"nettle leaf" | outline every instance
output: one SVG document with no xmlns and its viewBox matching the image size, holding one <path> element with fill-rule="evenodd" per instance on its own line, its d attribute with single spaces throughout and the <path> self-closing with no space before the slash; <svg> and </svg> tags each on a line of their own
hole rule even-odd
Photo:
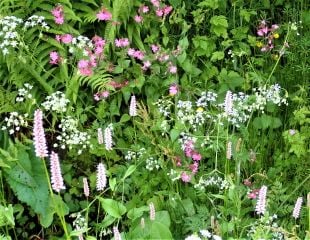
<svg viewBox="0 0 310 240">
<path fill-rule="evenodd" d="M 216 45 L 214 40 L 210 38 L 208 38 L 204 36 L 195 36 L 197 37 L 193 38 L 193 42 L 195 49 L 195 53 L 197 56 L 201 56 L 206 55 L 204 56 L 210 57 L 213 52 L 216 48 Z"/>
<path fill-rule="evenodd" d="M 197 5 L 200 7 L 208 7 L 212 9 L 217 9 L 219 6 L 218 0 L 205 0 L 201 2 Z"/>
<path fill-rule="evenodd" d="M 211 59 L 212 62 L 218 61 L 224 59 L 224 52 L 220 51 L 217 51 L 213 53 Z"/>
<path fill-rule="evenodd" d="M 211 31 L 215 33 L 217 37 L 222 36 L 223 38 L 227 38 L 228 36 L 227 32 L 228 24 L 226 17 L 222 15 L 218 15 L 220 16 L 214 16 L 210 19 L 211 27 Z"/>
<path fill-rule="evenodd" d="M 35 156 L 33 151 L 27 151 L 27 147 L 17 144 L 18 152 L 16 158 L 19 160 L 14 162 L 9 162 L 10 169 L 4 169 L 4 175 L 8 183 L 20 201 L 21 201 L 29 205 L 33 210 L 33 211 L 39 215 L 40 222 L 44 227 L 48 227 L 52 222 L 52 218 L 50 204 L 48 183 L 46 178 L 44 166 L 43 161 Z"/>
</svg>

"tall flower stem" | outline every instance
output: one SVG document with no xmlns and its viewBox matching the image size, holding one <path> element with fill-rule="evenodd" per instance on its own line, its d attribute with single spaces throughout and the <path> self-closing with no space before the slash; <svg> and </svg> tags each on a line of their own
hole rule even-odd
<svg viewBox="0 0 310 240">
<path fill-rule="evenodd" d="M 55 207 L 56 211 L 57 214 L 61 222 L 63 229 L 65 233 L 66 239 L 69 240 L 71 239 L 67 229 L 66 223 L 64 217 L 61 213 L 63 211 L 59 211 L 58 206 L 56 203 L 54 196 L 53 190 L 52 189 L 49 175 L 47 167 L 44 159 L 42 159 L 46 176 L 48 183 L 49 190 L 50 192 L 54 207 Z"/>
</svg>

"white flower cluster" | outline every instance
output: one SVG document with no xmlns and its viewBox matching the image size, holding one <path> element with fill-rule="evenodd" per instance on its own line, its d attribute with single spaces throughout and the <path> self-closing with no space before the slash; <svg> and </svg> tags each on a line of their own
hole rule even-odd
<svg viewBox="0 0 310 240">
<path fill-rule="evenodd" d="M 270 217 L 267 213 L 266 215 L 262 215 L 258 220 L 254 222 L 249 230 L 248 229 L 247 236 L 251 239 L 266 239 L 267 236 L 268 238 L 269 239 L 278 240 L 282 240 L 286 239 L 284 233 L 276 221 L 277 217 L 277 215 L 275 214 L 271 216 Z"/>
<path fill-rule="evenodd" d="M 42 105 L 46 111 L 47 110 L 54 111 L 58 113 L 62 113 L 67 111 L 67 106 L 70 102 L 69 100 L 65 98 L 65 94 L 59 91 L 57 91 L 51 95 L 46 97 L 45 102 L 42 103 Z"/>
<path fill-rule="evenodd" d="M 23 23 L 23 20 L 14 16 L 7 16 L 1 19 L 0 20 L 0 48 L 2 52 L 3 55 L 7 55 L 9 53 L 9 49 L 18 47 L 18 45 L 20 45 L 19 39 L 19 35 L 17 31 L 17 27 Z"/>
<path fill-rule="evenodd" d="M 146 149 L 144 148 L 140 148 L 139 151 L 135 152 L 136 151 L 131 151 L 129 150 L 125 156 L 125 159 L 129 161 L 138 159 L 139 160 L 140 160 L 142 156 L 146 153 Z"/>
<path fill-rule="evenodd" d="M 180 133 L 180 138 L 177 140 L 180 142 L 182 150 L 184 151 L 186 148 L 190 148 L 192 149 L 196 148 L 194 146 L 195 142 L 196 144 L 197 138 L 193 136 L 191 136 L 187 133 L 183 132 Z M 191 143 L 191 145 L 188 144 Z"/>
<path fill-rule="evenodd" d="M 69 51 L 72 54 L 74 54 L 76 51 L 81 50 L 83 51 L 83 56 L 88 56 L 89 54 L 87 50 L 85 49 L 91 49 L 91 51 L 94 47 L 94 46 L 91 40 L 87 37 L 80 35 L 82 36 L 74 37 L 73 37 L 71 42 L 72 46 L 70 46 Z"/>
<path fill-rule="evenodd" d="M 16 98 L 16 102 L 22 102 L 26 99 L 32 99 L 32 94 L 28 92 L 34 87 L 28 83 L 25 83 L 23 88 L 18 89 L 18 94 Z"/>
<path fill-rule="evenodd" d="M 155 168 L 158 169 L 160 168 L 159 161 L 159 160 L 152 158 L 154 157 L 150 157 L 146 159 L 146 169 L 150 171 L 153 171 Z"/>
<path fill-rule="evenodd" d="M 204 124 L 209 117 L 210 117 L 202 107 L 197 107 L 199 108 L 194 107 L 191 101 L 183 101 L 179 100 L 177 104 L 177 119 L 179 120 L 184 124 L 188 123 L 190 127 L 191 127 L 195 130 L 197 130 L 198 126 L 200 126 Z"/>
<path fill-rule="evenodd" d="M 50 27 L 48 25 L 45 21 L 45 17 L 41 16 L 34 15 L 30 17 L 29 17 L 24 24 L 24 30 L 28 29 L 29 28 L 37 26 L 41 27 L 46 30 L 49 30 Z"/>
<path fill-rule="evenodd" d="M 73 222 L 73 228 L 74 226 L 75 230 L 78 230 L 87 229 L 87 222 L 85 218 L 85 217 L 82 216 L 80 212 L 76 213 L 74 213 L 69 216 L 76 219 Z"/>
<path fill-rule="evenodd" d="M 205 188 L 210 187 L 215 187 L 219 189 L 221 191 L 229 188 L 230 185 L 228 181 L 217 175 L 211 175 L 206 178 L 202 177 L 201 176 L 198 183 L 194 185 L 194 188 L 196 188 L 200 190 L 205 190 Z"/>
<path fill-rule="evenodd" d="M 219 236 L 211 233 L 210 231 L 206 230 L 205 231 L 204 229 L 199 231 L 199 234 L 196 233 L 186 237 L 185 240 L 204 240 L 208 239 L 215 240 L 221 240 L 223 239 Z"/>
<path fill-rule="evenodd" d="M 26 119 L 28 116 L 28 114 L 27 113 L 22 115 L 17 112 L 10 112 L 9 115 L 9 117 L 5 117 L 4 122 L 6 122 L 6 126 L 2 126 L 1 130 L 8 130 L 9 132 L 9 134 L 14 134 L 15 132 L 20 130 L 20 127 L 27 127 L 28 125 L 28 123 Z"/>
<path fill-rule="evenodd" d="M 209 91 L 207 92 L 203 92 L 202 91 L 201 96 L 196 102 L 197 107 L 200 107 L 207 108 L 209 102 L 210 103 L 215 103 L 217 100 L 217 94 L 213 92 Z"/>
<path fill-rule="evenodd" d="M 180 172 L 175 171 L 177 170 L 171 169 L 170 168 L 170 172 L 167 173 L 167 174 L 173 182 L 180 179 L 181 177 L 181 176 Z"/>
<path fill-rule="evenodd" d="M 160 99 L 156 102 L 153 104 L 157 106 L 160 113 L 164 115 L 163 116 L 167 117 L 170 116 L 171 112 L 171 107 L 173 104 L 173 102 L 171 100 L 162 98 Z"/>
<path fill-rule="evenodd" d="M 88 133 L 79 131 L 77 128 L 78 125 L 78 121 L 69 116 L 68 116 L 63 119 L 62 119 L 60 125 L 59 123 L 59 127 L 61 130 L 61 134 L 56 137 L 58 141 L 58 143 L 56 143 L 52 146 L 56 147 L 60 146 L 61 149 L 66 149 L 67 146 L 70 150 L 74 148 L 75 146 L 78 150 L 78 154 L 80 154 L 84 151 L 82 150 L 88 148 L 86 147 L 91 147 L 90 140 L 91 137 Z"/>
</svg>

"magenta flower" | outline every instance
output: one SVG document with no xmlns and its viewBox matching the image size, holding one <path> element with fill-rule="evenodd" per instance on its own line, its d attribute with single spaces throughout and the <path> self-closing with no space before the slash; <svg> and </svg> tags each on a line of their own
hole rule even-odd
<svg viewBox="0 0 310 240">
<path fill-rule="evenodd" d="M 42 158 L 47 157 L 48 155 L 46 140 L 43 125 L 43 115 L 42 111 L 38 109 L 38 110 L 35 111 L 34 116 L 34 124 L 33 128 L 34 142 L 36 156 Z"/>
<path fill-rule="evenodd" d="M 172 6 L 165 6 L 163 9 L 164 16 L 167 16 L 172 10 L 173 9 Z"/>
<path fill-rule="evenodd" d="M 150 68 L 151 64 L 151 62 L 150 61 L 146 61 L 144 62 L 143 63 L 142 70 L 146 71 L 146 70 Z"/>
<path fill-rule="evenodd" d="M 298 199 L 296 201 L 292 215 L 294 219 L 295 217 L 295 219 L 299 218 L 300 214 L 301 207 L 302 205 L 303 199 L 302 197 L 298 197 Z"/>
<path fill-rule="evenodd" d="M 54 17 L 54 19 L 55 23 L 60 25 L 64 23 L 64 16 L 63 7 L 60 5 L 57 6 L 51 10 L 51 12 Z"/>
<path fill-rule="evenodd" d="M 152 44 L 151 47 L 153 53 L 155 53 L 159 51 L 160 47 L 159 45 Z"/>
<path fill-rule="evenodd" d="M 52 51 L 51 53 L 50 51 L 50 59 L 49 63 L 55 65 L 59 63 L 60 62 L 60 58 L 58 53 L 56 51 Z"/>
<path fill-rule="evenodd" d="M 165 14 L 164 13 L 163 9 L 158 8 L 156 11 L 156 15 L 159 17 L 161 17 Z"/>
<path fill-rule="evenodd" d="M 263 216 L 266 210 L 266 198 L 267 190 L 267 186 L 262 186 L 259 191 L 258 195 L 258 199 L 256 205 L 255 210 L 257 214 L 262 214 Z"/>
<path fill-rule="evenodd" d="M 193 172 L 191 173 L 196 174 L 198 172 L 199 164 L 198 162 L 195 162 L 189 166 L 189 169 Z"/>
<path fill-rule="evenodd" d="M 118 39 L 115 39 L 115 46 L 118 47 L 125 47 L 129 46 L 129 42 L 128 38 L 122 38 Z"/>
<path fill-rule="evenodd" d="M 54 191 L 59 192 L 63 189 L 65 189 L 65 187 L 63 179 L 61 174 L 61 170 L 59 161 L 58 154 L 57 154 L 52 151 L 51 154 L 50 159 L 51 177 L 51 181 L 52 187 Z"/>
<path fill-rule="evenodd" d="M 169 72 L 173 74 L 177 73 L 177 67 L 173 65 L 170 65 L 168 68 Z"/>
<path fill-rule="evenodd" d="M 170 84 L 169 90 L 169 94 L 170 96 L 174 96 L 178 93 L 179 89 L 178 85 L 176 84 L 172 84 L 171 86 Z"/>
<path fill-rule="evenodd" d="M 139 15 L 135 15 L 134 17 L 134 21 L 137 23 L 141 23 L 143 21 L 143 17 Z"/>
<path fill-rule="evenodd" d="M 97 167 L 97 176 L 96 187 L 98 191 L 103 191 L 107 184 L 106 170 L 103 164 L 101 163 L 99 163 Z"/>
<path fill-rule="evenodd" d="M 195 161 L 200 161 L 202 158 L 201 154 L 197 152 L 193 152 L 191 157 L 193 157 L 191 158 Z"/>
<path fill-rule="evenodd" d="M 191 180 L 191 176 L 185 172 L 182 172 L 181 177 L 182 181 L 185 182 L 190 182 Z"/>
<path fill-rule="evenodd" d="M 158 8 L 160 5 L 160 1 L 158 0 L 151 0 L 151 2 L 153 6 Z"/>
<path fill-rule="evenodd" d="M 71 34 L 64 34 L 62 35 L 61 36 L 61 41 L 66 44 L 71 43 L 73 38 Z"/>
<path fill-rule="evenodd" d="M 98 20 L 104 21 L 108 21 L 112 19 L 112 14 L 108 11 L 106 9 L 102 9 L 99 13 L 96 14 Z"/>
<path fill-rule="evenodd" d="M 148 13 L 149 11 L 149 7 L 145 5 L 141 5 L 143 6 L 140 6 L 138 11 L 141 13 Z"/>
</svg>

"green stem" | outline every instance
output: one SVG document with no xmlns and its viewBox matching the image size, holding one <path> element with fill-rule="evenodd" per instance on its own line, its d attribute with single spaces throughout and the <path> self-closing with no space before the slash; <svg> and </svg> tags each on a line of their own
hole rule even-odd
<svg viewBox="0 0 310 240">
<path fill-rule="evenodd" d="M 47 167 L 44 159 L 42 159 L 46 176 L 48 183 L 49 190 L 50 192 L 54 207 L 55 207 L 56 211 L 57 214 L 60 220 L 63 227 L 63 229 L 65 233 L 66 239 L 69 240 L 71 239 L 67 229 L 66 223 L 64 217 L 61 213 L 58 208 L 58 206 L 55 202 L 54 195 L 51 185 L 51 184 Z"/>
</svg>

